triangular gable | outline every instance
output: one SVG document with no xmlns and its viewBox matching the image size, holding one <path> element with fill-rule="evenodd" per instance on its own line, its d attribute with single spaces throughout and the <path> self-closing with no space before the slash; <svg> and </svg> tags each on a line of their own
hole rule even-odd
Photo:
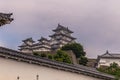
<svg viewBox="0 0 120 80">
<path fill-rule="evenodd" d="M 113 57 L 112 53 L 111 55 L 107 50 L 106 53 L 100 56 L 103 57 Z"/>
</svg>

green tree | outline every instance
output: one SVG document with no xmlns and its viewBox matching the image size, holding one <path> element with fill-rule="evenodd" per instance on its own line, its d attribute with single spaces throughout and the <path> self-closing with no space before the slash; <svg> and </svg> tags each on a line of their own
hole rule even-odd
<svg viewBox="0 0 120 80">
<path fill-rule="evenodd" d="M 118 80 L 120 79 L 120 68 L 117 63 L 113 62 L 114 63 L 111 63 L 109 67 L 105 68 L 101 67 L 98 69 L 99 71 L 113 75 L 117 78 L 115 79 Z"/>
<path fill-rule="evenodd" d="M 60 50 L 58 50 L 56 54 L 54 56 L 54 60 L 67 63 L 72 63 L 72 62 L 69 56 L 67 56 L 69 55 L 65 53 L 67 52 Z"/>
<path fill-rule="evenodd" d="M 67 44 L 60 49 L 65 50 L 72 50 L 75 54 L 77 58 L 81 58 L 79 57 L 84 56 L 87 54 L 84 52 L 83 46 L 81 44 L 77 43 L 70 43 L 72 44 Z"/>
<path fill-rule="evenodd" d="M 82 55 L 79 61 L 79 64 L 86 66 L 86 65 L 88 61 L 87 57 L 83 56 Z"/>
<path fill-rule="evenodd" d="M 85 57 L 86 53 L 83 48 L 83 46 L 79 43 L 70 43 L 72 44 L 67 44 L 60 49 L 65 50 L 72 50 L 73 52 L 73 53 L 77 56 L 75 57 L 79 59 L 79 64 L 84 65 L 86 65 L 88 61 L 89 60 Z"/>
<path fill-rule="evenodd" d="M 40 54 L 41 57 L 46 57 L 48 56 L 44 53 Z"/>
<path fill-rule="evenodd" d="M 41 56 L 39 52 L 33 52 L 33 55 L 37 56 Z"/>
<path fill-rule="evenodd" d="M 53 59 L 53 56 L 50 54 L 48 54 L 48 59 Z"/>
</svg>

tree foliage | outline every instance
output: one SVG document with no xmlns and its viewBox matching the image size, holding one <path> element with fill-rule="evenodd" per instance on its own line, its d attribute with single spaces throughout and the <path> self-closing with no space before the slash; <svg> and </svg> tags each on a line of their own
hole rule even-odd
<svg viewBox="0 0 120 80">
<path fill-rule="evenodd" d="M 77 43 L 70 43 L 72 44 L 67 44 L 60 49 L 65 50 L 72 50 L 75 54 L 77 58 L 81 58 L 79 57 L 84 56 L 87 54 L 84 52 L 83 46 L 81 44 Z"/>
<path fill-rule="evenodd" d="M 37 52 L 33 52 L 33 55 L 38 56 L 39 56 L 41 55 Z"/>
<path fill-rule="evenodd" d="M 39 52 L 33 52 L 33 55 L 46 58 L 47 56 L 47 54 Z"/>
<path fill-rule="evenodd" d="M 48 54 L 48 59 L 53 59 L 53 56 L 50 54 Z"/>
<path fill-rule="evenodd" d="M 72 50 L 73 52 L 73 53 L 77 56 L 75 57 L 79 59 L 79 64 L 84 65 L 86 65 L 88 61 L 87 57 L 85 57 L 86 54 L 84 50 L 82 45 L 79 43 L 70 43 L 72 44 L 67 44 L 60 49 L 65 50 Z"/>
<path fill-rule="evenodd" d="M 47 55 L 43 53 L 39 56 L 43 57 L 47 57 Z"/>
<path fill-rule="evenodd" d="M 46 58 L 57 61 L 61 62 L 70 63 L 68 64 L 72 63 L 72 62 L 69 55 L 64 51 L 60 50 L 59 50 L 55 53 L 57 54 L 53 54 L 55 55 L 49 53 L 47 54 L 39 52 L 34 52 L 33 54 L 40 57 Z"/>
<path fill-rule="evenodd" d="M 86 66 L 88 61 L 87 57 L 83 56 L 82 55 L 79 61 L 79 64 Z"/>
<path fill-rule="evenodd" d="M 60 50 L 59 51 L 58 49 L 57 54 L 54 55 L 54 60 L 67 63 L 72 63 L 72 62 L 69 56 L 67 56 L 69 55 L 65 53 L 67 52 Z"/>
<path fill-rule="evenodd" d="M 103 72 L 113 75 L 117 78 L 120 78 L 120 68 L 117 63 L 113 62 L 114 63 L 111 63 L 109 67 L 105 68 L 100 67 L 98 70 L 102 72 Z"/>
</svg>

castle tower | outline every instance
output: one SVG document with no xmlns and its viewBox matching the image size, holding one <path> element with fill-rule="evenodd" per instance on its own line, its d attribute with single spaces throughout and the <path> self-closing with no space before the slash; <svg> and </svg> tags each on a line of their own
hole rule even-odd
<svg viewBox="0 0 120 80">
<path fill-rule="evenodd" d="M 33 45 L 33 51 L 38 52 L 44 52 L 52 50 L 51 49 L 50 42 L 47 38 L 41 37 L 41 39 L 37 40 L 40 42 Z"/>
<path fill-rule="evenodd" d="M 20 47 L 19 45 L 20 49 L 18 49 L 22 52 L 27 53 L 32 53 L 32 49 L 33 51 L 32 47 L 34 42 L 32 38 L 28 38 L 24 40 L 22 40 L 23 43 Z"/>
<path fill-rule="evenodd" d="M 51 39 L 51 47 L 53 50 L 58 49 L 65 45 L 66 44 L 70 43 L 74 43 L 76 38 L 72 37 L 72 35 L 70 35 L 74 32 L 70 30 L 69 31 L 68 27 L 65 27 L 59 24 L 58 23 L 58 27 L 52 31 L 55 33 L 52 35 L 50 35 Z"/>
</svg>

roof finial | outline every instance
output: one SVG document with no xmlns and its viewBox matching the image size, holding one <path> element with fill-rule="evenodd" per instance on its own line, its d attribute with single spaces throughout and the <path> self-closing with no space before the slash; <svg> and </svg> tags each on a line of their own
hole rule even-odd
<svg viewBox="0 0 120 80">
<path fill-rule="evenodd" d="M 67 30 L 70 30 L 68 28 L 67 26 Z"/>
<path fill-rule="evenodd" d="M 58 26 L 60 26 L 60 23 L 58 23 Z"/>
<path fill-rule="evenodd" d="M 41 40 L 43 37 L 44 36 L 41 36 Z"/>
<path fill-rule="evenodd" d="M 109 52 L 107 49 L 106 51 L 107 55 Z"/>
</svg>

